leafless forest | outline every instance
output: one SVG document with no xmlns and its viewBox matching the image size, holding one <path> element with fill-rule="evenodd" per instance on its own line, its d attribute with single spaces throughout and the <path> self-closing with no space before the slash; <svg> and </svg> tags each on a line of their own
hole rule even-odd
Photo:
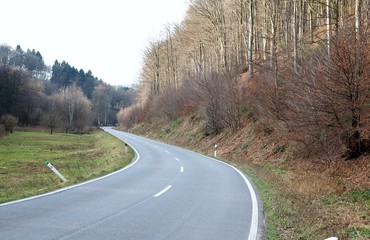
<svg viewBox="0 0 370 240">
<path fill-rule="evenodd" d="M 42 126 L 48 128 L 51 134 L 55 131 L 62 131 L 68 133 L 87 133 L 93 124 L 98 125 L 114 125 L 117 121 L 115 115 L 120 108 L 129 106 L 133 100 L 133 93 L 131 89 L 120 87 L 114 87 L 107 84 L 93 75 L 91 71 L 78 70 L 64 61 L 60 64 L 57 60 L 52 67 L 45 65 L 42 55 L 39 51 L 27 49 L 25 52 L 19 45 L 15 49 L 5 44 L 0 46 L 0 136 L 12 131 L 15 126 L 29 126 L 33 127 Z"/>
<path fill-rule="evenodd" d="M 266 132 L 283 127 L 287 132 L 294 133 L 295 140 L 318 149 L 325 149 L 326 153 L 342 154 L 345 159 L 356 158 L 370 150 L 370 96 L 368 28 L 369 4 L 368 0 L 293 0 L 289 1 L 275 0 L 190 0 L 190 5 L 184 20 L 179 24 L 169 25 L 158 39 L 150 43 L 145 52 L 141 75 L 141 81 L 136 91 L 138 96 L 135 103 L 129 107 L 121 109 L 117 116 L 118 120 L 122 127 L 130 128 L 138 123 L 167 120 L 172 121 L 180 117 L 192 115 L 204 120 L 204 135 L 218 134 L 224 131 L 236 131 L 249 121 L 259 122 Z"/>
</svg>

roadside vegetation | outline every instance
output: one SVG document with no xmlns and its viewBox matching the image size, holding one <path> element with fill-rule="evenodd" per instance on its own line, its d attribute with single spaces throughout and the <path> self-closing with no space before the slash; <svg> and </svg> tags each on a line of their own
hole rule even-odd
<svg viewBox="0 0 370 240">
<path fill-rule="evenodd" d="M 277 130 L 266 133 L 260 125 L 251 121 L 238 131 L 225 131 L 217 135 L 204 136 L 203 127 L 203 120 L 190 116 L 181 118 L 167 123 L 146 123 L 135 126 L 131 131 L 155 139 L 187 148 L 213 157 L 213 145 L 218 144 L 218 159 L 228 162 L 244 171 L 252 180 L 257 187 L 264 205 L 264 209 L 267 225 L 267 239 L 323 239 L 333 236 L 343 239 L 364 240 L 370 238 L 370 185 L 369 181 L 370 161 L 370 155 L 360 156 L 357 160 L 347 161 L 341 160 L 329 161 L 320 157 L 307 157 L 308 151 L 298 143 L 292 141 Z"/>
<path fill-rule="evenodd" d="M 0 203 L 36 195 L 101 176 L 119 169 L 129 164 L 134 157 L 134 153 L 131 149 L 125 154 L 124 143 L 104 132 L 100 130 L 96 130 L 89 134 L 78 135 L 74 134 L 39 132 L 22 132 L 16 131 L 10 135 L 0 137 Z M 51 162 L 56 169 L 68 180 L 64 184 L 45 164 L 45 160 Z"/>
</svg>

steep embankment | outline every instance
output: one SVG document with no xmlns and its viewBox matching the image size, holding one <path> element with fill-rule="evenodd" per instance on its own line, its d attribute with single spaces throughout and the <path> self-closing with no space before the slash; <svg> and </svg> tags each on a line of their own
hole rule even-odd
<svg viewBox="0 0 370 240">
<path fill-rule="evenodd" d="M 338 156 L 332 156 L 331 160 L 308 156 L 300 148 L 300 144 L 289 140 L 289 133 L 280 130 L 264 131 L 259 124 L 251 120 L 247 121 L 243 128 L 235 132 L 224 132 L 218 135 L 208 136 L 203 135 L 202 121 L 194 116 L 179 118 L 171 123 L 142 124 L 135 127 L 133 132 L 184 147 L 213 156 L 213 145 L 218 144 L 218 158 L 231 163 L 246 171 L 254 180 L 263 198 L 268 226 L 269 239 L 323 239 L 330 236 L 337 236 L 341 239 L 368 239 L 370 235 L 370 181 L 369 177 L 370 167 L 370 156 L 363 156 L 356 160 L 345 161 Z"/>
</svg>

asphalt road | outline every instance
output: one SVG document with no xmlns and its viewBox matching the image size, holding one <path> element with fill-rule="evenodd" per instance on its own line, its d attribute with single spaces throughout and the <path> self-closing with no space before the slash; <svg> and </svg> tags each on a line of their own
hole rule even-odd
<svg viewBox="0 0 370 240">
<path fill-rule="evenodd" d="M 0 205 L 0 239 L 4 240 L 15 239 L 90 239 L 116 239 L 133 240 L 160 239 L 183 240 L 187 239 L 194 240 L 218 240 L 257 239 L 261 237 L 263 224 L 260 204 L 254 190 L 245 176 L 233 167 L 193 152 L 107 128 L 104 130 L 126 142 L 135 149 L 137 155 L 132 164 L 126 168 L 107 177 L 33 198 Z"/>
</svg>

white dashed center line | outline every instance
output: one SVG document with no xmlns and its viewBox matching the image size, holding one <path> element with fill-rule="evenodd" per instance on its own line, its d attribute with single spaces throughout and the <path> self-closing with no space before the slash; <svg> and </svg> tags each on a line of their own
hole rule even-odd
<svg viewBox="0 0 370 240">
<path fill-rule="evenodd" d="M 168 186 L 164 189 L 158 193 L 153 196 L 154 197 L 156 198 L 163 194 L 167 191 L 173 186 L 171 185 Z"/>
</svg>

